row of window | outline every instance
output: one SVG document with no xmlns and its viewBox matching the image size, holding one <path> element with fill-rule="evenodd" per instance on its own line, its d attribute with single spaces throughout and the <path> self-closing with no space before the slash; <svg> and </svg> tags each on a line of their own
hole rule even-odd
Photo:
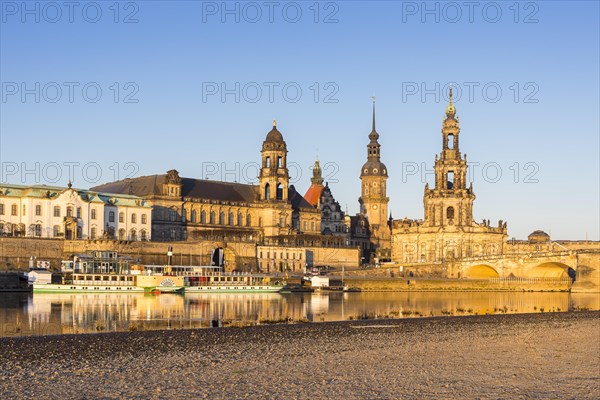
<svg viewBox="0 0 600 400">
<path fill-rule="evenodd" d="M 286 252 L 287 253 L 279 252 L 279 253 L 274 251 L 273 254 L 273 258 L 275 259 L 290 259 L 295 260 L 296 258 L 296 253 L 292 253 L 291 256 Z M 266 257 L 267 259 L 271 258 L 271 254 L 268 250 L 266 253 Z M 302 260 L 302 253 L 299 253 L 299 255 L 298 260 Z M 260 251 L 260 258 L 263 258 L 263 253 L 264 252 Z M 284 257 L 285 254 L 285 258 Z"/>
<path fill-rule="evenodd" d="M 303 223 L 303 230 L 306 231 L 308 230 L 308 223 L 309 222 L 305 221 Z M 313 231 L 315 230 L 315 222 L 313 221 L 311 221 L 310 226 L 310 230 Z"/>
<path fill-rule="evenodd" d="M 216 222 L 217 215 L 214 211 L 210 211 L 208 215 L 208 223 L 207 220 L 207 214 L 203 209 L 199 214 L 199 219 L 196 210 L 192 210 L 189 221 L 193 223 L 207 224 L 232 225 L 243 226 L 244 224 L 242 212 L 237 214 L 237 220 L 234 220 L 234 213 L 232 212 L 227 213 L 227 220 L 226 215 L 224 212 L 219 212 L 218 217 L 218 222 Z M 251 215 L 247 213 L 246 218 L 246 226 L 249 227 L 251 226 Z M 184 208 L 184 221 L 186 218 L 186 211 Z M 175 211 L 172 212 L 176 215 Z"/>
<path fill-rule="evenodd" d="M 81 206 L 75 209 L 71 206 L 66 206 L 66 217 L 74 217 L 81 218 Z M 53 217 L 61 217 L 61 206 L 54 206 L 53 211 Z M 11 216 L 18 216 L 18 206 L 15 204 L 11 204 Z M 42 205 L 35 205 L 35 216 L 42 216 Z M 94 220 L 97 219 L 97 209 L 91 209 L 90 215 L 90 219 Z M 115 222 L 115 211 L 109 211 L 109 222 Z M 131 223 L 137 223 L 137 213 L 131 213 Z M 147 214 L 141 214 L 141 224 L 147 224 Z M 119 214 L 119 222 L 123 223 L 125 220 L 125 214 L 121 211 Z M 0 215 L 5 215 L 5 211 L 4 204 L 0 204 Z M 22 205 L 22 216 L 26 216 L 26 205 Z"/>
<path fill-rule="evenodd" d="M 30 225 L 28 232 L 24 232 L 24 224 L 8 224 L 0 223 L 0 234 L 4 233 L 9 234 L 14 234 L 18 232 L 24 234 L 28 234 L 31 236 L 42 237 L 42 224 L 34 224 Z M 82 232 L 81 227 L 77 227 L 77 232 L 72 232 L 69 230 L 63 233 L 59 225 L 53 225 L 52 232 L 53 237 L 65 237 L 68 239 L 82 239 Z M 125 229 L 120 229 L 118 232 L 118 240 L 129 240 L 134 241 L 138 240 L 138 232 L 134 229 L 129 230 L 129 236 L 127 236 Z M 92 227 L 90 230 L 90 239 L 94 239 L 98 238 L 98 231 L 96 227 Z M 146 241 L 148 237 L 146 230 L 142 229 L 139 233 L 139 240 Z M 108 236 L 112 238 L 114 235 L 114 228 L 109 227 Z"/>
</svg>

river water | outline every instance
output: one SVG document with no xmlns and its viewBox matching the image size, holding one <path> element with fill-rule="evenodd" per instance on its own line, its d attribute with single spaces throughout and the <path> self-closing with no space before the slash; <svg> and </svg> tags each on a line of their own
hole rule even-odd
<svg viewBox="0 0 600 400">
<path fill-rule="evenodd" d="M 559 292 L 534 293 L 528 292 L 361 292 L 357 293 L 297 293 L 287 294 L 265 293 L 213 294 L 164 294 L 158 295 L 130 294 L 63 294 L 0 293 L 0 336 L 20 336 L 162 329 L 173 329 L 239 326 L 291 322 L 300 323 L 363 319 L 368 318 L 416 318 L 436 316 L 515 313 L 560 312 L 600 309 L 600 294 L 574 294 Z"/>
</svg>

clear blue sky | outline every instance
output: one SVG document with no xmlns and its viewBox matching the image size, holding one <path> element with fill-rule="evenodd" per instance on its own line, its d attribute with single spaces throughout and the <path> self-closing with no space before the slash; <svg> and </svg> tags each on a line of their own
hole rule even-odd
<svg viewBox="0 0 600 400">
<path fill-rule="evenodd" d="M 272 16 L 265 2 L 245 3 L 228 2 L 229 15 L 221 2 L 179 1 L 119 2 L 118 14 L 113 1 L 81 2 L 71 10 L 62 2 L 53 3 L 19 2 L 1 2 L 0 60 L 2 88 L 0 153 L 3 182 L 67 184 L 68 163 L 74 162 L 74 185 L 85 188 L 126 176 L 162 173 L 175 167 L 185 177 L 220 179 L 220 173 L 211 174 L 215 166 L 232 170 L 225 179 L 243 181 L 256 175 L 253 163 L 259 162 L 261 143 L 275 118 L 289 148 L 289 162 L 300 167 L 301 176 L 295 178 L 295 186 L 304 193 L 310 183 L 310 166 L 318 154 L 336 198 L 353 213 L 358 211 L 359 173 L 365 158 L 371 121 L 371 96 L 377 96 L 377 122 L 383 158 L 389 169 L 388 193 L 393 217 L 422 218 L 423 181 L 420 174 L 403 177 L 403 170 L 430 168 L 441 145 L 441 122 L 447 100 L 430 93 L 421 99 L 421 84 L 430 89 L 455 81 L 463 90 L 463 96 L 455 102 L 461 123 L 461 149 L 474 164 L 475 219 L 508 220 L 509 236 L 523 238 L 534 229 L 544 229 L 558 239 L 599 239 L 599 9 L 597 1 L 569 2 L 477 3 L 472 11 L 458 1 L 459 8 L 430 1 L 424 11 L 422 2 L 320 2 L 275 2 Z M 212 82 L 232 90 L 223 101 Z M 472 101 L 467 98 L 465 82 L 475 82 Z M 240 82 L 239 103 L 235 98 L 235 82 Z M 269 99 L 268 82 L 273 82 L 273 99 Z M 500 167 L 503 175 L 495 182 L 496 168 Z M 295 103 L 297 86 L 303 93 Z M 503 93 L 494 103 L 498 86 Z M 103 92 L 95 103 L 97 88 Z M 59 165 L 62 174 L 55 179 Z"/>
</svg>

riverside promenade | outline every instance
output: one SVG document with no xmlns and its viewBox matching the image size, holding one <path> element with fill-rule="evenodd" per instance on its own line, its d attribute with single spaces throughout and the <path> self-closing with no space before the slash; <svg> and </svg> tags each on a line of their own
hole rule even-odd
<svg viewBox="0 0 600 400">
<path fill-rule="evenodd" d="M 0 398 L 72 399 L 91 398 L 175 399 L 182 398 L 251 398 L 322 399 L 326 398 L 409 399 L 520 399 L 597 399 L 600 383 L 600 311 L 583 312 L 357 321 L 311 324 L 262 326 L 241 328 L 90 334 L 0 339 Z"/>
</svg>

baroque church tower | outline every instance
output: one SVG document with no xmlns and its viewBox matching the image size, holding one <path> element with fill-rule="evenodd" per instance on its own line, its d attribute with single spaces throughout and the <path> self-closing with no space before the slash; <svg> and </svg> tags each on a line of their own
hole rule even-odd
<svg viewBox="0 0 600 400">
<path fill-rule="evenodd" d="M 418 262 L 437 262 L 445 260 L 476 256 L 502 254 L 507 234 L 507 223 L 500 219 L 496 227 L 491 226 L 489 219 L 477 224 L 473 218 L 473 205 L 475 198 L 471 182 L 467 187 L 467 156 L 461 154 L 459 146 L 460 127 L 455 107 L 452 102 L 452 88 L 450 88 L 448 104 L 442 126 L 442 149 L 440 154 L 435 156 L 435 187 L 430 189 L 429 184 L 425 185 L 423 201 L 424 205 L 424 220 L 401 219 L 392 221 L 392 259 L 397 262 L 411 263 Z M 446 277 L 457 277 L 457 271 L 448 270 Z"/>
<path fill-rule="evenodd" d="M 288 201 L 290 189 L 289 184 L 289 173 L 287 167 L 287 147 L 282 135 L 277 129 L 276 125 L 276 121 L 273 121 L 273 128 L 268 133 L 263 143 L 261 152 L 262 162 L 259 178 L 259 200 L 263 209 L 259 224 L 263 228 L 265 236 L 272 236 L 276 235 L 289 234 L 289 229 L 292 225 L 292 209 L 289 201 Z"/>
<path fill-rule="evenodd" d="M 273 121 L 273 128 L 267 135 L 262 147 L 262 165 L 259 178 L 260 182 L 260 200 L 267 202 L 288 201 L 289 176 L 287 165 L 287 147 L 282 135 L 277 129 L 276 125 L 276 121 Z"/>
<path fill-rule="evenodd" d="M 390 246 L 390 239 L 391 235 L 387 220 L 388 214 L 388 205 L 389 199 L 386 195 L 386 185 L 388 176 L 386 166 L 381 162 L 380 151 L 381 147 L 378 141 L 379 135 L 376 130 L 375 119 L 375 101 L 373 98 L 373 111 L 372 130 L 369 136 L 370 141 L 367 147 L 367 162 L 362 166 L 360 179 L 362 188 L 361 195 L 359 199 L 361 214 L 365 215 L 368 221 L 371 233 L 372 242 L 377 249 L 388 249 Z"/>
<path fill-rule="evenodd" d="M 442 150 L 439 156 L 436 154 L 434 170 L 435 174 L 435 189 L 430 189 L 426 183 L 424 196 L 425 226 L 459 227 L 473 225 L 473 203 L 475 199 L 471 183 L 467 188 L 467 155 L 462 156 L 459 147 L 459 136 L 460 132 L 459 121 L 455 107 L 452 102 L 452 89 L 450 86 L 449 103 L 446 109 L 446 116 L 443 122 L 442 133 Z"/>
</svg>

